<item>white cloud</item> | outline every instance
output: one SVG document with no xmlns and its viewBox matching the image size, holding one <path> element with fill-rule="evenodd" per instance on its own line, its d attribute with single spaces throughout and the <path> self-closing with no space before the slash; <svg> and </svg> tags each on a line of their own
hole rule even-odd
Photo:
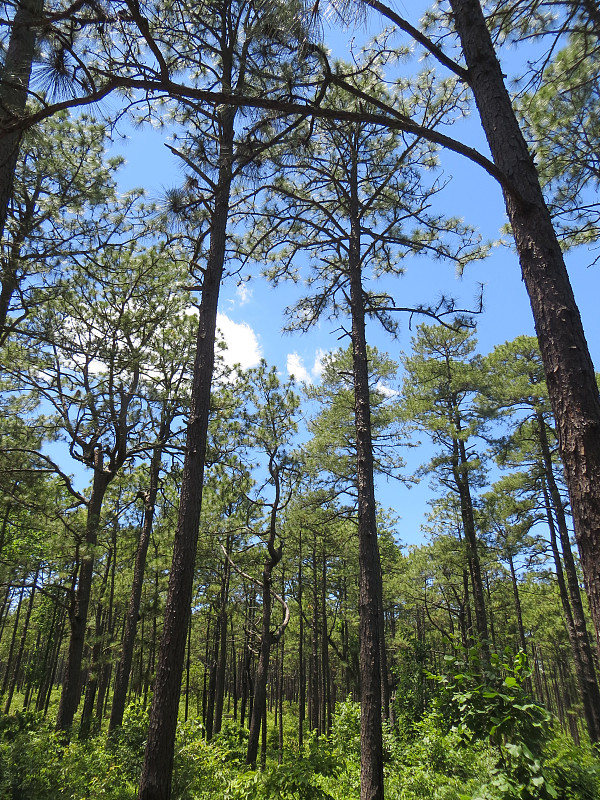
<svg viewBox="0 0 600 800">
<path fill-rule="evenodd" d="M 324 367 L 323 360 L 328 351 L 318 348 L 315 354 L 315 358 L 314 363 L 312 370 L 312 374 L 315 379 L 319 379 L 321 377 Z"/>
<path fill-rule="evenodd" d="M 236 323 L 224 314 L 219 313 L 217 317 L 217 326 L 228 349 L 223 353 L 225 362 L 229 365 L 239 364 L 245 369 L 257 365 L 262 355 L 262 351 L 255 332 L 247 322 Z"/>
<path fill-rule="evenodd" d="M 296 381 L 312 384 L 321 377 L 323 369 L 323 361 L 326 351 L 319 349 L 316 352 L 313 366 L 310 370 L 305 367 L 303 359 L 297 352 L 289 353 L 287 357 L 287 370 L 290 375 L 293 375 Z"/>
<path fill-rule="evenodd" d="M 389 398 L 397 396 L 399 392 L 387 386 L 380 380 L 375 387 L 384 397 Z"/>
<path fill-rule="evenodd" d="M 312 378 L 310 373 L 304 366 L 302 358 L 295 352 L 287 354 L 287 370 L 290 375 L 293 375 L 297 382 L 313 383 Z"/>
<path fill-rule="evenodd" d="M 239 305 L 243 305 L 247 303 L 251 298 L 253 293 L 251 288 L 245 283 L 240 283 L 236 289 L 236 295 L 239 301 Z"/>
</svg>

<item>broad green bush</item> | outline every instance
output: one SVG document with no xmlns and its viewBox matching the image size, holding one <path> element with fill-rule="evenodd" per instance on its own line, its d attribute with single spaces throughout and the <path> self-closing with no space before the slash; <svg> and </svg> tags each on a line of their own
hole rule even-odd
<svg viewBox="0 0 600 800">
<path fill-rule="evenodd" d="M 544 711 L 524 697 L 517 676 L 526 674 L 519 661 L 494 659 L 485 684 L 476 674 L 457 670 L 456 658 L 443 682 L 438 707 L 411 725 L 410 736 L 395 733 L 384 724 L 386 800 L 597 800 L 600 796 L 600 763 L 593 747 L 576 747 L 571 739 L 548 724 L 539 727 L 539 719 L 548 720 Z M 232 721 L 226 721 L 220 734 L 207 744 L 203 728 L 197 721 L 178 724 L 172 800 L 358 800 L 360 793 L 360 705 L 349 700 L 336 707 L 330 738 L 309 733 L 301 749 L 293 735 L 296 726 L 290 723 L 282 765 L 275 764 L 275 746 L 270 747 L 265 771 L 251 770 L 245 764 L 247 733 Z M 136 800 L 148 722 L 146 709 L 136 702 L 127 709 L 122 727 L 107 741 L 104 735 L 66 745 L 35 713 L 0 716 L 0 800 Z"/>
</svg>

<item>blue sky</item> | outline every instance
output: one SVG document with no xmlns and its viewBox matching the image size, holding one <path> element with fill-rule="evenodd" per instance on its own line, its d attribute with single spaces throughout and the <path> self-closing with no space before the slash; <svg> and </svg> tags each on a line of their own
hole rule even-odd
<svg viewBox="0 0 600 800">
<path fill-rule="evenodd" d="M 220 306 L 220 326 L 226 336 L 232 359 L 250 367 L 263 357 L 286 377 L 293 370 L 296 379 L 319 382 L 319 359 L 322 353 L 339 347 L 337 324 L 324 321 L 308 335 L 282 335 L 284 307 L 294 299 L 297 290 L 291 287 L 271 288 L 259 277 L 240 287 L 233 282 L 223 288 Z M 532 318 L 516 255 L 510 245 L 495 248 L 488 260 L 473 263 L 461 279 L 456 276 L 452 266 L 421 258 L 406 263 L 406 276 L 399 280 L 395 298 L 405 305 L 432 302 L 442 294 L 454 295 L 463 307 L 472 307 L 480 283 L 484 284 L 484 312 L 478 319 L 478 339 L 481 352 L 488 352 L 496 345 L 520 335 L 534 333 Z M 459 216 L 478 228 L 485 239 L 498 240 L 506 220 L 502 196 L 498 185 L 477 166 L 458 155 L 444 152 L 440 161 L 446 177 L 453 179 L 443 193 L 444 207 L 448 215 Z M 117 146 L 127 162 L 119 179 L 124 190 L 137 186 L 144 186 L 150 199 L 160 200 L 166 188 L 176 185 L 182 177 L 177 162 L 164 145 L 167 132 L 150 129 L 132 131 L 130 140 Z M 597 310 L 600 282 L 597 267 L 588 267 L 597 254 L 582 249 L 567 254 L 567 262 L 594 363 L 600 366 L 600 317 Z M 400 516 L 398 535 L 403 542 L 414 545 L 424 540 L 420 526 L 428 509 L 426 502 L 432 495 L 426 481 L 410 491 L 398 482 L 379 486 L 379 501 Z M 411 334 L 407 316 L 401 323 L 398 340 L 392 340 L 373 324 L 369 330 L 370 342 L 397 359 L 401 350 L 409 350 Z M 464 137 L 487 153 L 487 149 L 477 121 L 474 117 L 451 132 L 457 138 Z M 429 457 L 428 451 L 403 453 L 412 469 Z M 350 35 L 336 32 L 333 40 L 342 56 Z M 516 55 L 510 54 L 510 66 L 518 69 Z M 375 34 L 375 22 L 370 20 L 369 35 Z"/>
</svg>

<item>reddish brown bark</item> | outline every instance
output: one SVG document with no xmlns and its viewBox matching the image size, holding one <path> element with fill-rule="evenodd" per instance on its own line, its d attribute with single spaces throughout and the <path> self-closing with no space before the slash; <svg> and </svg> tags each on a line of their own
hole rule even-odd
<svg viewBox="0 0 600 800">
<path fill-rule="evenodd" d="M 535 165 L 520 129 L 478 0 L 450 0 L 468 71 L 468 77 L 494 161 L 505 177 L 505 202 L 519 257 L 522 275 L 530 300 L 552 407 L 557 426 L 559 445 L 569 492 L 576 536 L 598 642 L 600 646 L 600 400 L 594 369 L 563 257 L 541 189 Z"/>
</svg>

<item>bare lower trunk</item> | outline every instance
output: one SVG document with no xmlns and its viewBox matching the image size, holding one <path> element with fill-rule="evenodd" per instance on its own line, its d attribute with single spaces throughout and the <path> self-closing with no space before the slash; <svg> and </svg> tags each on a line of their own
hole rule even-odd
<svg viewBox="0 0 600 800">
<path fill-rule="evenodd" d="M 582 697 L 587 728 L 591 741 L 596 742 L 600 740 L 600 690 L 598 684 L 592 649 L 588 635 L 577 571 L 569 539 L 569 535 L 561 497 L 554 478 L 552 459 L 546 432 L 545 422 L 539 410 L 536 415 L 544 469 L 544 493 L 553 551 L 567 628 L 574 658 L 576 675 Z M 553 512 L 556 520 L 563 553 L 565 581 L 557 543 Z M 566 596 L 562 600 L 563 590 Z"/>
<path fill-rule="evenodd" d="M 150 469 L 150 478 L 148 491 L 144 496 L 144 516 L 135 558 L 133 580 L 123 639 L 121 655 L 117 668 L 111 713 L 108 731 L 109 735 L 122 724 L 132 663 L 143 586 L 143 582 L 148 548 L 153 526 L 156 498 L 158 490 L 162 451 L 162 444 L 154 449 Z M 161 426 L 159 438 L 161 442 L 168 436 L 167 426 Z"/>
<path fill-rule="evenodd" d="M 226 110 L 224 114 L 219 181 L 212 218 L 210 247 L 203 279 L 192 387 L 192 394 L 183 471 L 179 512 L 165 612 L 165 618 L 158 659 L 148 736 L 139 791 L 139 800 L 169 800 L 172 776 L 175 736 L 193 584 L 201 508 L 211 389 L 215 352 L 216 322 L 219 294 L 224 265 L 231 182 L 234 111 Z"/>
<path fill-rule="evenodd" d="M 355 159 L 351 166 L 352 187 L 351 208 L 351 232 L 348 263 L 352 322 L 352 342 L 358 505 L 359 569 L 359 611 L 361 722 L 361 800 L 384 800 L 381 698 L 381 636 L 382 584 L 380 559 L 377 535 L 368 361 L 365 328 L 365 315 L 360 258 L 360 230 L 358 222 L 357 169 Z"/>
<path fill-rule="evenodd" d="M 270 631 L 272 610 L 272 579 L 273 571 L 282 558 L 282 545 L 275 547 L 276 535 L 276 522 L 280 498 L 279 471 L 271 466 L 269 470 L 274 483 L 275 496 L 270 510 L 269 537 L 267 543 L 268 555 L 264 564 L 262 580 L 262 608 L 261 639 L 259 657 L 254 684 L 254 700 L 250 724 L 246 763 L 254 766 L 258 755 L 259 733 L 262 725 L 263 739 L 262 759 L 261 763 L 264 769 L 264 763 L 266 735 L 266 701 L 268 672 L 270 652 L 272 645 L 278 642 L 285 626 L 284 624 L 277 636 Z"/>
<path fill-rule="evenodd" d="M 557 426 L 560 450 L 570 497 L 575 531 L 598 644 L 600 644 L 600 399 L 593 366 L 563 257 L 541 189 L 535 165 L 521 132 L 511 103 L 478 0 L 450 0 L 468 69 L 469 80 L 494 161 L 506 177 L 505 200 L 520 262 L 522 274 L 530 300 L 552 407 Z"/>
<path fill-rule="evenodd" d="M 70 637 L 62 691 L 56 725 L 57 730 L 67 731 L 71 728 L 79 702 L 81 690 L 81 672 L 85 635 L 94 569 L 95 550 L 103 500 L 111 478 L 102 468 L 102 453 L 97 450 L 92 492 L 89 502 L 87 516 L 85 547 L 81 561 L 75 595 L 69 609 Z"/>
<path fill-rule="evenodd" d="M 228 603 L 230 564 L 226 557 L 223 570 L 221 590 L 219 622 L 219 655 L 217 660 L 215 694 L 214 720 L 213 733 L 217 734 L 221 731 L 224 701 L 227 658 L 227 636 L 228 618 L 227 611 Z M 227 538 L 226 552 L 230 555 L 231 545 L 231 537 Z"/>
<path fill-rule="evenodd" d="M 489 638 L 485 598 L 479 553 L 479 548 L 475 523 L 471 490 L 467 471 L 468 467 L 465 444 L 463 440 L 453 440 L 452 469 L 460 500 L 460 508 L 466 545 L 475 615 L 476 628 L 481 650 L 481 655 L 484 666 L 489 662 Z M 457 412 L 455 422 L 457 430 L 461 429 L 460 420 Z"/>
</svg>

